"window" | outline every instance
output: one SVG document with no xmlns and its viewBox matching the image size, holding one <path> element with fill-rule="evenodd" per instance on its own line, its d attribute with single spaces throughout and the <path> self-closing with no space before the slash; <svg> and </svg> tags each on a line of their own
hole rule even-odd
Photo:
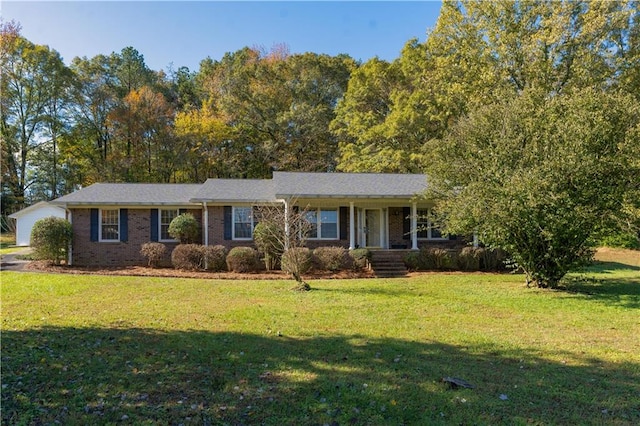
<svg viewBox="0 0 640 426">
<path fill-rule="evenodd" d="M 443 239 L 441 232 L 437 226 L 432 223 L 431 218 L 431 213 L 430 209 L 417 209 L 417 237 L 420 239 Z"/>
<path fill-rule="evenodd" d="M 306 212 L 305 215 L 306 220 L 311 224 L 311 229 L 307 238 L 314 239 L 338 239 L 338 209 L 313 209 Z"/>
<path fill-rule="evenodd" d="M 99 233 L 100 237 L 100 241 L 119 241 L 119 209 L 100 209 L 100 229 Z"/>
<path fill-rule="evenodd" d="M 179 213 L 178 209 L 162 209 L 158 211 L 160 216 L 159 220 L 159 224 L 160 228 L 159 233 L 160 237 L 160 241 L 175 241 L 175 239 L 170 236 L 168 230 L 169 230 L 169 226 L 172 220 L 177 217 Z"/>
<path fill-rule="evenodd" d="M 431 213 L 430 209 L 417 209 L 417 234 L 418 238 L 423 239 L 443 239 L 441 232 L 437 226 L 432 223 L 431 217 Z"/>
<path fill-rule="evenodd" d="M 250 240 L 252 237 L 253 224 L 253 220 L 252 207 L 233 207 L 233 239 L 244 240 Z"/>
</svg>

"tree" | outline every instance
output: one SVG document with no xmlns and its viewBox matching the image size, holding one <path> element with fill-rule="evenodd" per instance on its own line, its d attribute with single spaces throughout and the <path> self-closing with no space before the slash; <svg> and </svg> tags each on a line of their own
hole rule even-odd
<svg viewBox="0 0 640 426">
<path fill-rule="evenodd" d="M 108 116 L 108 121 L 113 129 L 113 137 L 115 148 L 112 154 L 112 161 L 118 165 L 120 177 L 126 181 L 139 182 L 143 181 L 156 182 L 169 182 L 175 168 L 173 156 L 173 135 L 171 129 L 173 111 L 161 93 L 155 92 L 148 86 L 144 86 L 138 89 L 132 89 L 121 101 L 119 107 L 113 109 Z"/>
<path fill-rule="evenodd" d="M 415 172 L 420 170 L 420 166 L 415 163 L 418 150 L 416 145 L 421 146 L 424 141 L 420 139 L 417 143 L 402 138 L 396 130 L 388 125 L 388 119 L 394 108 L 393 94 L 402 86 L 403 78 L 397 64 L 373 58 L 353 72 L 345 96 L 337 106 L 335 119 L 331 122 L 331 129 L 339 139 L 339 155 L 338 169 L 347 172 Z"/>
<path fill-rule="evenodd" d="M 430 194 L 439 202 L 437 208 L 448 232 L 459 234 L 477 232 L 483 243 L 505 249 L 525 272 L 528 281 L 540 287 L 556 287 L 567 271 L 589 258 L 591 237 L 604 227 L 611 226 L 628 217 L 625 207 L 640 189 L 640 107 L 631 95 L 604 92 L 596 89 L 584 89 L 555 96 L 531 90 L 514 99 L 481 108 L 458 122 L 443 140 L 430 142 L 429 146 L 432 157 L 428 169 L 430 177 Z M 640 199 L 636 197 L 632 204 L 638 207 Z"/>
<path fill-rule="evenodd" d="M 270 51 L 247 48 L 227 54 L 219 61 L 203 60 L 197 79 L 207 96 L 206 106 L 214 116 L 220 119 L 233 130 L 233 138 L 228 140 L 226 146 L 233 151 L 233 173 L 242 177 L 266 178 L 275 170 L 326 171 L 335 170 L 337 153 L 337 139 L 329 130 L 329 124 L 334 117 L 335 106 L 345 91 L 351 71 L 355 66 L 354 60 L 344 54 L 334 57 L 309 53 L 298 55 L 289 55 L 287 46 L 277 46 Z"/>
<path fill-rule="evenodd" d="M 3 23 L 0 27 L 2 53 L 0 60 L 2 79 L 0 80 L 2 97 L 0 112 L 0 130 L 2 134 L 3 194 L 16 199 L 19 207 L 24 205 L 28 188 L 33 185 L 38 174 L 34 174 L 31 165 L 35 151 L 46 149 L 55 159 L 57 138 L 60 131 L 61 107 L 69 81 L 69 74 L 58 52 L 52 50 L 47 46 L 35 45 L 19 35 L 19 27 Z M 51 196 L 57 195 L 57 178 L 52 187 Z M 55 165 L 51 174 L 55 176 Z M 53 140 L 53 145 L 47 143 Z"/>
<path fill-rule="evenodd" d="M 373 59 L 356 71 L 340 104 L 332 128 L 340 138 L 340 159 L 338 168 L 347 171 L 373 171 L 412 172 L 421 171 L 424 163 L 430 161 L 430 153 L 425 143 L 432 138 L 439 139 L 462 117 L 478 108 L 518 96 L 526 90 L 533 89 L 552 95 L 587 87 L 615 88 L 621 85 L 632 93 L 638 93 L 638 3 L 631 1 L 610 2 L 604 1 L 484 1 L 444 1 L 435 28 L 428 32 L 426 42 L 408 41 L 399 59 L 390 64 Z"/>
<path fill-rule="evenodd" d="M 311 287 L 302 279 L 302 274 L 306 272 L 304 264 L 308 262 L 309 253 L 303 250 L 312 227 L 311 223 L 307 219 L 307 209 L 293 208 L 293 200 L 287 200 L 287 208 L 283 209 L 282 206 L 274 205 L 262 206 L 258 208 L 257 216 L 260 228 L 259 233 L 260 248 L 263 253 L 267 253 L 271 256 L 277 256 L 287 265 L 283 268 L 297 281 L 296 290 L 307 291 Z"/>
</svg>

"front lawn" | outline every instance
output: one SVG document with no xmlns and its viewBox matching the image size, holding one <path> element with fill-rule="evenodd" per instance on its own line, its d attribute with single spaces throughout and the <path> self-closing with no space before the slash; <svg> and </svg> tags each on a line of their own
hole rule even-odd
<svg viewBox="0 0 640 426">
<path fill-rule="evenodd" d="M 640 267 L 612 262 L 580 272 L 567 291 L 527 289 L 518 275 L 431 273 L 405 279 L 332 280 L 312 281 L 310 293 L 291 292 L 292 281 L 248 281 L 40 274 L 2 272 L 2 419 L 4 424 L 89 424 L 113 422 L 175 424 L 395 424 L 636 424 L 640 423 Z M 459 377 L 476 386 L 472 389 L 450 389 L 440 380 L 447 376 Z"/>
<path fill-rule="evenodd" d="M 16 241 L 15 238 L 15 234 L 9 233 L 0 233 L 0 254 L 7 254 L 22 250 L 25 248 L 23 247 L 19 247 L 15 246 Z"/>
</svg>

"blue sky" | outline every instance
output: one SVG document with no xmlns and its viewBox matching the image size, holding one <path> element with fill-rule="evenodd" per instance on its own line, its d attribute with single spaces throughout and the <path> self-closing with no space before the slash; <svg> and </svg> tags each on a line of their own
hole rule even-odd
<svg viewBox="0 0 640 426">
<path fill-rule="evenodd" d="M 440 2 L 419 1 L 407 2 L 384 1 L 372 2 L 357 1 L 345 2 L 330 1 L 308 2 L 295 1 L 261 2 L 234 1 L 230 2 L 169 2 L 157 1 L 135 2 L 73 2 L 55 2 L 9 1 L 3 0 L 0 4 L 3 20 L 15 19 L 21 24 L 23 36 L 37 44 L 45 44 L 58 51 L 68 64 L 75 56 L 93 57 L 98 54 L 109 54 L 131 45 L 144 55 L 147 65 L 154 70 L 166 69 L 172 62 L 174 67 L 187 66 L 192 70 L 197 70 L 201 60 L 207 58 L 220 59 L 225 53 L 234 51 L 246 46 L 262 46 L 268 48 L 278 43 L 288 44 L 291 53 L 310 52 L 331 54 L 347 53 L 356 59 L 365 61 L 375 56 L 388 60 L 396 59 L 406 41 L 414 37 L 424 42 L 427 29 L 434 26 L 441 6 Z"/>
</svg>

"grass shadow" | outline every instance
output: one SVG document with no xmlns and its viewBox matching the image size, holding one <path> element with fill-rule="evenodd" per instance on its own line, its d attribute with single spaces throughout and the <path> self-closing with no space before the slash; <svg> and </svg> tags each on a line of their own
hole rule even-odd
<svg viewBox="0 0 640 426">
<path fill-rule="evenodd" d="M 94 424 L 98 423 L 225 424 L 513 424 L 640 423 L 640 365 L 631 361 L 607 363 L 594 359 L 581 359 L 572 354 L 546 354 L 545 359 L 533 351 L 513 350 L 492 346 L 458 347 L 435 342 L 425 343 L 386 338 L 371 339 L 359 335 L 299 337 L 250 335 L 226 332 L 190 331 L 168 332 L 124 327 L 120 328 L 80 328 L 48 327 L 20 331 L 4 330 L 2 338 L 2 424 Z M 440 381 L 443 376 L 458 376 L 475 385 L 476 389 L 450 390 Z"/>
<path fill-rule="evenodd" d="M 633 309 L 640 309 L 640 267 L 614 262 L 606 262 L 598 261 L 593 264 L 565 277 L 559 290 L 581 295 L 586 299 Z"/>
</svg>

